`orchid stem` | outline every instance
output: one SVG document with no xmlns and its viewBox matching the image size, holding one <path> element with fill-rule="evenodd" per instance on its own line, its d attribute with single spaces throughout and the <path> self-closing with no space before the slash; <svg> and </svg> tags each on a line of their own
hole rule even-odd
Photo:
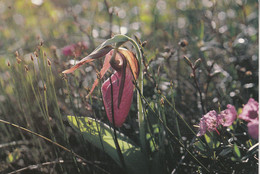
<svg viewBox="0 0 260 174">
<path fill-rule="evenodd" d="M 138 114 L 139 128 L 140 144 L 141 142 L 142 151 L 145 152 L 146 142 L 145 122 L 144 112 L 143 110 L 142 99 L 141 95 L 143 94 L 143 62 L 142 60 L 143 58 L 140 46 L 132 39 L 130 38 L 128 38 L 129 40 L 134 46 L 136 48 L 137 56 L 139 63 L 139 72 L 138 85 L 139 91 L 137 94 L 137 100 Z"/>
<path fill-rule="evenodd" d="M 139 93 L 137 93 L 137 98 L 138 114 L 139 125 L 140 133 L 140 140 L 143 151 L 145 148 L 145 127 L 144 116 L 142 103 L 142 99 L 140 94 L 141 93 L 142 95 L 143 93 L 143 67 L 141 61 L 139 61 L 140 69 L 140 71 L 138 81 L 138 86 L 140 90 L 140 93 Z"/>
</svg>

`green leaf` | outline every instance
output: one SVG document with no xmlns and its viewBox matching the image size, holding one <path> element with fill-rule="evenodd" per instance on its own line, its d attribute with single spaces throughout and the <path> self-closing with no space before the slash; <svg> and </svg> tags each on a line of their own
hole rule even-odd
<svg viewBox="0 0 260 174">
<path fill-rule="evenodd" d="M 121 43 L 117 46 L 119 46 L 124 43 L 128 41 L 129 41 L 129 37 L 125 36 L 126 35 L 122 35 L 118 34 L 120 35 L 116 35 L 112 38 L 105 41 L 94 50 L 93 52 L 97 50 L 101 49 L 109 45 L 116 43 Z"/>
<path fill-rule="evenodd" d="M 205 145 L 203 145 L 200 141 L 196 141 L 194 144 L 194 146 L 198 154 L 204 158 L 207 158 L 211 156 L 209 155 L 211 155 L 209 150 L 206 148 L 205 149 Z"/>
<path fill-rule="evenodd" d="M 13 152 L 9 153 L 6 159 L 6 160 L 8 163 L 12 163 L 19 159 L 21 155 L 21 154 L 20 150 L 16 148 Z"/>
<path fill-rule="evenodd" d="M 206 134 L 204 136 L 206 141 L 208 145 L 211 149 L 214 149 L 214 143 L 211 137 Z M 213 134 L 207 133 L 211 135 Z"/>
<path fill-rule="evenodd" d="M 88 117 L 84 117 L 66 116 L 70 124 L 76 131 L 81 132 L 84 138 L 95 146 L 109 155 L 116 163 L 122 167 L 121 164 L 114 141 L 113 136 L 113 130 L 107 125 L 101 122 L 97 121 L 92 118 Z M 128 173 L 134 173 L 139 174 L 148 173 L 147 163 L 146 158 L 141 151 L 140 147 L 136 146 L 128 137 L 121 133 L 117 132 L 117 137 L 120 148 L 123 155 L 126 166 Z"/>
<path fill-rule="evenodd" d="M 201 24 L 200 35 L 200 40 L 203 40 L 204 36 L 204 22 L 205 21 L 201 20 Z"/>
<path fill-rule="evenodd" d="M 223 156 L 223 157 L 227 155 L 231 152 L 232 152 L 232 148 L 231 147 L 229 148 L 230 147 L 223 149 L 219 154 L 219 156 Z"/>
<path fill-rule="evenodd" d="M 199 141 L 198 141 L 194 143 L 195 148 L 200 151 L 206 152 L 207 150 L 203 144 Z"/>
<path fill-rule="evenodd" d="M 159 147 L 157 143 L 156 142 L 155 138 L 155 134 L 158 135 L 159 133 L 159 126 L 158 124 L 154 124 L 153 126 L 152 124 L 152 130 L 150 130 L 154 133 L 146 133 L 146 139 L 149 143 L 151 152 L 154 152 L 159 149 Z"/>
<path fill-rule="evenodd" d="M 151 164 L 152 164 L 151 167 L 151 174 L 155 174 L 162 173 L 163 169 L 163 168 L 160 155 L 161 155 L 159 151 L 157 151 L 153 156 Z"/>
<path fill-rule="evenodd" d="M 213 132 L 208 132 L 208 133 L 204 135 L 206 141 L 208 145 L 211 149 L 217 149 L 215 148 L 219 147 L 220 143 L 221 142 L 217 141 L 216 137 L 215 137 Z"/>
<path fill-rule="evenodd" d="M 241 154 L 239 149 L 236 143 L 234 145 L 234 153 L 239 159 L 241 156 Z"/>
</svg>

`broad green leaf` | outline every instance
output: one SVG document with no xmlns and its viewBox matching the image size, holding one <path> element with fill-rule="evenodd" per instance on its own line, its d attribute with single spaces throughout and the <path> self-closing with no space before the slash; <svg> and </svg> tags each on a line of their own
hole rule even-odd
<svg viewBox="0 0 260 174">
<path fill-rule="evenodd" d="M 92 118 L 88 117 L 84 117 L 66 116 L 70 124 L 76 131 L 81 132 L 84 138 L 98 148 L 105 151 L 117 164 L 121 166 L 121 163 L 117 151 L 113 136 L 114 136 L 112 128 L 105 124 L 101 122 L 97 121 Z M 121 133 L 117 132 L 117 136 L 118 142 L 126 164 L 127 170 L 129 174 L 134 173 L 139 174 L 143 174 L 148 173 L 147 163 L 146 159 L 144 155 L 141 151 L 140 147 L 136 146 L 128 137 Z"/>
</svg>

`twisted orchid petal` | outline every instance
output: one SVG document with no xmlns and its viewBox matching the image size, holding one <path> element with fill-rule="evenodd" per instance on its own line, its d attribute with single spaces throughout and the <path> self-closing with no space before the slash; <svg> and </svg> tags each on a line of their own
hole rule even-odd
<svg viewBox="0 0 260 174">
<path fill-rule="evenodd" d="M 89 93 L 87 96 L 87 97 L 92 94 L 92 93 L 97 85 L 98 85 L 99 79 L 99 78 L 102 79 L 104 75 L 110 67 L 110 63 L 111 57 L 112 52 L 111 51 L 106 55 L 103 66 L 99 74 L 100 77 L 95 80 Z"/>
<path fill-rule="evenodd" d="M 66 73 L 71 73 L 73 72 L 81 66 L 86 63 L 92 62 L 94 60 L 98 58 L 100 58 L 107 54 L 112 48 L 111 46 L 107 46 L 99 50 L 94 51 L 90 54 L 84 58 L 82 59 L 75 65 L 71 68 L 62 72 L 63 73 L 68 74 Z"/>
</svg>

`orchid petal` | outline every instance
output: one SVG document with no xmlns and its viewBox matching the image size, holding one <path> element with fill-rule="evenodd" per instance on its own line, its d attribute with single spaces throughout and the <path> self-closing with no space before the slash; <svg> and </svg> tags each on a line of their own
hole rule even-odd
<svg viewBox="0 0 260 174">
<path fill-rule="evenodd" d="M 99 79 L 103 78 L 104 75 L 110 67 L 110 63 L 112 52 L 111 50 L 110 53 L 107 54 L 105 58 L 103 66 L 99 74 L 101 76 L 95 80 L 89 93 L 86 97 L 87 97 L 92 94 L 92 93 L 97 85 L 98 85 Z"/>
<path fill-rule="evenodd" d="M 120 84 L 122 83 L 122 73 L 116 72 L 111 76 L 111 78 L 112 84 L 111 84 L 109 79 L 108 79 L 103 83 L 102 88 L 103 101 L 108 118 L 111 123 L 113 122 L 112 111 L 112 101 L 113 103 L 113 109 L 115 126 L 117 127 L 121 127 L 125 120 L 127 116 L 131 106 L 133 96 L 133 92 L 134 86 L 132 82 L 133 78 L 131 71 L 129 67 L 127 67 L 126 70 L 125 76 L 125 80 L 122 94 L 120 107 L 118 107 L 119 99 Z M 111 91 L 111 86 L 113 90 L 113 96 L 112 98 Z"/>
<path fill-rule="evenodd" d="M 93 51 L 93 52 L 81 60 L 75 65 L 71 68 L 62 72 L 63 73 L 71 73 L 77 69 L 81 66 L 86 63 L 92 62 L 95 59 L 100 58 L 107 54 L 112 48 L 111 46 L 107 46 L 103 48 L 98 50 Z"/>
<path fill-rule="evenodd" d="M 122 57 L 123 61 L 123 66 L 121 71 L 122 75 L 121 74 L 122 78 L 121 76 L 121 81 L 119 89 L 118 100 L 118 108 L 119 108 L 121 101 L 123 93 L 124 86 L 125 82 L 126 70 L 127 65 L 127 61 L 125 57 L 122 53 L 118 52 L 121 57 Z"/>
<path fill-rule="evenodd" d="M 139 64 L 137 59 L 132 52 L 129 51 L 125 49 L 119 49 L 119 52 L 123 54 L 127 60 L 133 75 L 135 80 L 137 80 L 138 76 L 139 76 Z"/>
</svg>

